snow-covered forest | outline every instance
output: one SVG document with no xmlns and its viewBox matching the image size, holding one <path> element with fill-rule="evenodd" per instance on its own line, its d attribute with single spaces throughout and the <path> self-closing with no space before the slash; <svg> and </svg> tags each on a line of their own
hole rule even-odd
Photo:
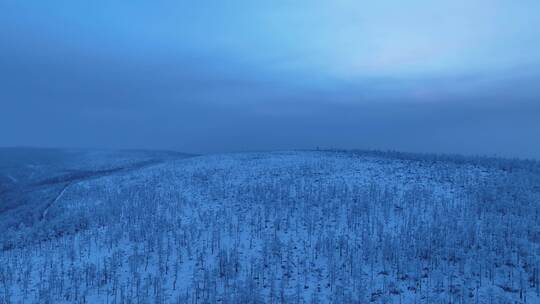
<svg viewBox="0 0 540 304">
<path fill-rule="evenodd" d="M 533 161 L 361 151 L 294 151 L 197 156 L 148 152 L 102 153 L 74 152 L 35 162 L 35 154 L 9 163 L 9 152 L 0 163 L 0 303 L 377 303 L 540 303 L 540 163 Z"/>
</svg>

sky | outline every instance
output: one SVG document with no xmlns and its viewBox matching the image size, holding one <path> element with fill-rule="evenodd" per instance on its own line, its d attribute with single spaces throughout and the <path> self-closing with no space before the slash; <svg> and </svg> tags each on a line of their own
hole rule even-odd
<svg viewBox="0 0 540 304">
<path fill-rule="evenodd" d="M 485 0 L 333 1 L 306 0 L 286 1 L 209 0 L 189 1 L 149 0 L 37 1 L 0 0 L 0 146 L 165 149 L 196 153 L 326 148 L 395 150 L 417 152 L 455 153 L 540 159 L 540 17 L 540 0 Z"/>
</svg>

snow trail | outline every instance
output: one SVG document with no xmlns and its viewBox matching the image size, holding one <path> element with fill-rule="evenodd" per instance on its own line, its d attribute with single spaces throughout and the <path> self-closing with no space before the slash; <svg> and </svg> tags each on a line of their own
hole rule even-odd
<svg viewBox="0 0 540 304">
<path fill-rule="evenodd" d="M 45 218 L 48 213 L 49 209 L 61 198 L 71 184 L 72 183 L 67 183 L 60 192 L 55 198 L 45 209 L 42 214 L 41 219 L 42 220 Z"/>
</svg>

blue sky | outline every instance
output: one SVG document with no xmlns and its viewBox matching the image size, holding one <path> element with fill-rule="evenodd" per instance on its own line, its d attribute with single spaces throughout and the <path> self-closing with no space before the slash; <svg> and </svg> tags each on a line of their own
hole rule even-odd
<svg viewBox="0 0 540 304">
<path fill-rule="evenodd" d="M 540 146 L 536 139 L 540 133 L 540 34 L 540 1 L 303 1 L 28 1 L 0 1 L 0 146 L 18 145 L 71 147 L 176 149 L 191 152 L 213 152 L 324 147 L 394 149 L 410 151 L 466 153 L 540 158 Z"/>
</svg>

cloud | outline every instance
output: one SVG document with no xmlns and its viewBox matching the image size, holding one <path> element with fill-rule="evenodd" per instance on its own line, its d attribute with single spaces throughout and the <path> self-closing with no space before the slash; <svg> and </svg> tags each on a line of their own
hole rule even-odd
<svg viewBox="0 0 540 304">
<path fill-rule="evenodd" d="M 392 2 L 363 3 L 355 1 L 286 2 L 258 3 L 243 1 L 221 2 L 136 1 L 132 3 L 101 1 L 90 4 L 56 1 L 5 2 L 0 4 L 0 102 L 0 145 L 23 145 L 177 149 L 192 152 L 328 147 L 353 148 L 389 148 L 413 151 L 453 152 L 531 156 L 540 156 L 540 147 L 533 139 L 540 128 L 539 89 L 540 39 L 532 2 L 509 3 L 502 1 L 456 1 L 448 2 L 412 1 L 399 6 Z"/>
</svg>

